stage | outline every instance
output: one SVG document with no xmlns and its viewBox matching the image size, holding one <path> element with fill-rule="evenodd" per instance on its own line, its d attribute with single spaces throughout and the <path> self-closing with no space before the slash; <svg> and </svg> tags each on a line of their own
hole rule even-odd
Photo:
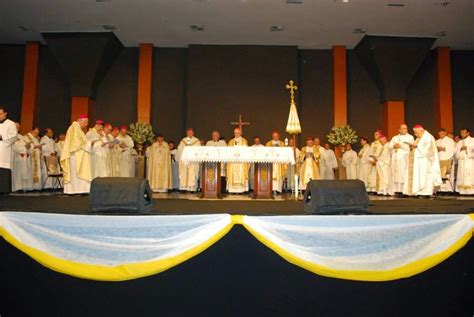
<svg viewBox="0 0 474 317">
<path fill-rule="evenodd" d="M 374 258 L 386 259 L 400 253 L 399 246 L 410 242 L 410 236 L 425 231 L 423 222 L 439 216 L 439 221 L 453 216 L 455 221 L 444 227 L 432 222 L 428 235 L 414 239 L 417 244 L 411 248 L 415 255 L 434 241 L 435 248 L 453 237 L 445 232 L 462 220 L 467 225 L 474 208 L 474 197 L 442 196 L 430 199 L 396 198 L 370 196 L 369 215 L 303 216 L 303 201 L 295 201 L 282 194 L 274 200 L 256 201 L 241 195 L 230 195 L 221 200 L 199 200 L 197 194 L 154 194 L 155 212 L 135 216 L 118 212 L 103 214 L 89 212 L 87 196 L 67 196 L 57 193 L 26 193 L 0 197 L 0 227 L 9 228 L 0 241 L 0 283 L 4 289 L 0 305 L 0 315 L 8 316 L 275 316 L 472 316 L 474 309 L 474 246 L 470 227 L 465 229 L 462 240 L 446 243 L 448 251 L 431 266 L 429 257 L 417 260 L 407 255 L 407 268 L 388 275 L 377 270 L 346 275 L 347 271 L 327 271 L 317 266 L 306 266 L 277 248 L 253 230 L 252 221 L 262 221 L 266 225 L 279 218 L 299 221 L 303 232 L 316 230 L 323 241 L 329 227 L 338 230 L 319 246 L 326 250 L 348 249 L 347 256 L 329 256 L 342 259 L 360 252 L 365 255 L 360 258 L 368 263 Z M 12 242 L 13 233 L 25 232 L 27 239 L 48 235 L 67 245 L 66 253 L 78 251 L 84 255 L 97 253 L 99 259 L 106 250 L 122 250 L 114 242 L 123 241 L 125 250 L 136 240 L 153 237 L 141 236 L 142 229 L 123 240 L 122 235 L 134 228 L 133 223 L 143 223 L 147 231 L 172 217 L 177 222 L 156 232 L 166 232 L 180 226 L 191 217 L 227 217 L 221 214 L 230 214 L 231 224 L 226 226 L 225 232 L 203 248 L 185 259 L 172 259 L 169 267 L 144 274 L 126 265 L 118 269 L 106 265 L 99 275 L 96 265 L 75 270 L 76 263 L 62 264 L 56 260 L 51 261 Z M 102 249 L 95 239 L 104 235 L 93 228 L 108 227 L 107 247 Z M 372 228 L 364 242 L 350 246 L 356 234 L 365 228 Z M 65 217 L 45 227 L 34 219 L 48 218 Z M 269 227 L 276 236 L 284 236 L 289 227 Z M 351 227 L 350 222 L 366 219 L 368 226 Z M 19 227 L 11 226 L 8 218 L 19 219 Z M 417 215 L 423 220 L 411 222 L 410 218 Z M 381 250 L 388 253 L 384 257 L 376 254 Z M 55 254 L 56 246 L 45 248 Z M 319 225 L 324 222 L 333 223 L 328 227 Z M 331 243 L 341 240 L 334 249 Z M 166 245 L 174 245 L 176 241 L 170 240 Z M 371 249 L 370 245 L 378 246 L 379 250 Z M 425 238 L 431 243 L 423 243 L 421 238 Z M 169 240 L 161 238 L 154 243 Z"/>
<path fill-rule="evenodd" d="M 220 213 L 258 215 L 303 215 L 303 202 L 294 200 L 288 195 L 277 195 L 274 200 L 253 200 L 247 195 L 228 195 L 220 200 L 199 199 L 199 193 L 193 194 L 184 194 L 177 192 L 167 194 L 153 193 L 155 211 L 151 214 L 165 215 L 174 214 L 197 214 Z M 449 214 L 456 213 L 465 214 L 474 212 L 474 197 L 465 196 L 444 195 L 429 199 L 403 198 L 386 197 L 369 195 L 371 203 L 369 209 L 369 214 L 419 214 L 442 213 Z M 0 196 L 0 210 L 81 214 L 90 214 L 88 203 L 88 196 L 69 196 L 58 193 L 50 193 L 37 193 L 13 194 L 9 196 Z M 124 214 L 120 212 L 116 214 Z"/>
</svg>

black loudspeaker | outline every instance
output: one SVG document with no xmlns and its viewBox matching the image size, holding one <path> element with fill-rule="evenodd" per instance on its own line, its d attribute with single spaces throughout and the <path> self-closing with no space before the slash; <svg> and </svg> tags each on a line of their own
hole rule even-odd
<svg viewBox="0 0 474 317">
<path fill-rule="evenodd" d="M 358 180 L 317 180 L 308 182 L 304 197 L 304 213 L 325 214 L 349 213 L 354 212 L 368 212 L 369 200 L 363 181 Z"/>
<path fill-rule="evenodd" d="M 152 196 L 152 192 L 147 179 L 139 178 L 109 177 L 111 178 L 96 178 L 92 181 L 89 202 L 90 209 L 93 211 L 119 211 L 142 212 L 149 212 L 154 210 Z"/>
</svg>

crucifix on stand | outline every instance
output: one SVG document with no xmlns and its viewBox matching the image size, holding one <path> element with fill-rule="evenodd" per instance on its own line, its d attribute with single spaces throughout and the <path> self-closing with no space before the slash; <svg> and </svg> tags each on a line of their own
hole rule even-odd
<svg viewBox="0 0 474 317">
<path fill-rule="evenodd" d="M 296 135 L 301 133 L 301 126 L 298 115 L 295 100 L 295 92 L 298 88 L 291 79 L 287 85 L 286 84 L 286 88 L 290 93 L 290 110 L 286 130 L 289 134 L 293 136 L 293 149 L 295 160 L 295 162 L 298 162 L 298 158 L 296 155 Z M 299 194 L 298 185 L 299 185 L 297 164 L 294 165 L 296 166 L 292 167 L 293 171 L 293 185 L 295 197 L 295 201 L 299 199 Z"/>
<path fill-rule="evenodd" d="M 243 134 L 243 126 L 246 125 L 244 126 L 249 126 L 250 124 L 250 122 L 246 122 L 242 121 L 242 116 L 243 115 L 239 114 L 239 118 L 237 122 L 231 122 L 230 124 L 233 126 L 235 126 L 239 128 L 242 132 Z"/>
</svg>

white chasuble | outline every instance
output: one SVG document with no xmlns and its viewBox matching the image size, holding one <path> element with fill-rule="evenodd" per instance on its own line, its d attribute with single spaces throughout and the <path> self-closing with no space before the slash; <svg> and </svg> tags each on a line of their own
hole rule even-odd
<svg viewBox="0 0 474 317">
<path fill-rule="evenodd" d="M 121 136 L 123 135 L 118 135 L 116 139 L 121 143 L 118 145 L 120 161 L 120 177 L 134 177 L 134 173 L 132 171 L 134 164 L 132 154 L 132 150 L 134 147 L 134 143 L 132 139 L 129 135 Z"/>
<path fill-rule="evenodd" d="M 147 162 L 147 179 L 149 180 L 150 186 L 153 192 L 166 192 L 170 189 L 172 189 L 172 181 L 171 158 L 170 150 L 168 144 L 164 142 L 160 144 L 156 142 L 154 144 L 147 148 L 146 152 Z"/>
<path fill-rule="evenodd" d="M 377 193 L 383 195 L 393 195 L 392 187 L 391 166 L 391 155 L 390 144 L 386 143 L 385 145 L 382 145 L 382 150 L 377 160 L 376 166 L 378 177 L 378 182 Z"/>
<path fill-rule="evenodd" d="M 13 145 L 12 177 L 12 190 L 13 192 L 21 190 L 26 191 L 31 190 L 32 186 L 32 174 L 30 171 L 30 159 L 28 150 L 26 146 L 27 143 L 22 135 L 18 135 L 17 140 Z"/>
<path fill-rule="evenodd" d="M 456 156 L 458 163 L 457 172 L 457 176 L 456 191 L 463 195 L 474 195 L 474 138 L 469 136 L 459 141 L 456 147 Z M 461 150 L 465 145 L 465 149 Z"/>
<path fill-rule="evenodd" d="M 343 166 L 346 168 L 346 178 L 349 179 L 357 179 L 357 170 L 358 158 L 357 153 L 353 150 L 348 150 L 350 151 L 345 151 L 343 155 L 342 156 L 342 162 Z"/>
<path fill-rule="evenodd" d="M 192 138 L 186 137 L 181 140 L 178 146 L 177 158 L 179 165 L 179 189 L 184 191 L 188 191 L 195 192 L 197 189 L 197 183 L 199 175 L 199 163 L 192 163 L 186 164 L 181 161 L 181 157 L 185 147 L 188 146 L 201 146 L 199 139 L 193 136 Z"/>
<path fill-rule="evenodd" d="M 389 144 L 392 153 L 391 168 L 391 176 L 392 180 L 393 192 L 401 193 L 403 190 L 403 184 L 404 184 L 408 169 L 408 162 L 410 150 L 409 144 L 413 144 L 414 140 L 413 136 L 409 134 L 398 134 L 392 138 Z M 396 143 L 401 147 L 395 148 Z"/>
<path fill-rule="evenodd" d="M 369 144 L 365 144 L 359 152 L 358 155 L 358 162 L 357 169 L 358 179 L 364 182 L 365 186 L 368 191 L 369 188 L 369 180 L 371 172 L 373 167 L 371 163 L 370 151 L 370 147 L 371 148 Z"/>
<path fill-rule="evenodd" d="M 228 163 L 226 167 L 227 187 L 229 193 L 243 193 L 249 191 L 249 164 L 243 163 Z M 229 141 L 228 146 L 248 146 L 247 140 L 242 137 L 234 138 Z"/>
<path fill-rule="evenodd" d="M 316 180 L 320 178 L 320 166 L 321 154 L 319 151 L 321 147 L 312 146 L 314 147 L 304 146 L 300 152 L 298 161 L 300 162 L 300 166 L 299 170 L 300 180 L 299 188 L 302 190 L 305 190 L 308 183 L 312 180 Z"/>
<path fill-rule="evenodd" d="M 288 165 L 284 164 L 279 164 L 275 163 L 273 164 L 272 165 L 272 189 L 277 192 L 281 193 L 285 177 L 287 176 L 287 171 Z M 276 140 L 272 140 L 266 143 L 267 148 L 268 147 L 284 147 L 285 145 L 283 141 L 279 140 L 275 141 Z"/>
</svg>

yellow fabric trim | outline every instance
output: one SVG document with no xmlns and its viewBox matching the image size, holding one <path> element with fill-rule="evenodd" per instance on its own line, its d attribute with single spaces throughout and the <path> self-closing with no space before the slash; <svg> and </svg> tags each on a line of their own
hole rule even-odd
<svg viewBox="0 0 474 317">
<path fill-rule="evenodd" d="M 457 241 L 447 249 L 439 253 L 433 255 L 396 268 L 384 271 L 360 271 L 340 270 L 334 269 L 307 261 L 300 258 L 283 249 L 273 242 L 254 230 L 244 222 L 243 225 L 255 238 L 287 261 L 309 271 L 323 276 L 342 279 L 362 281 L 388 281 L 410 277 L 425 271 L 437 265 L 445 260 L 464 246 L 465 246 L 472 236 L 472 232 L 467 232 Z M 470 215 L 472 219 L 474 215 Z"/>
<path fill-rule="evenodd" d="M 473 214 L 469 214 L 469 216 L 474 223 L 474 213 Z M 473 232 L 474 230 L 474 224 L 473 225 Z"/>
<path fill-rule="evenodd" d="M 154 261 L 146 262 L 131 263 L 115 266 L 106 266 L 87 264 L 61 259 L 31 247 L 19 241 L 2 227 L 0 227 L 0 236 L 3 236 L 5 240 L 43 265 L 51 270 L 80 278 L 101 281 L 121 281 L 139 278 L 160 273 L 186 261 L 204 251 L 218 241 L 230 231 L 234 224 L 232 222 L 207 241 L 174 257 Z"/>
</svg>

